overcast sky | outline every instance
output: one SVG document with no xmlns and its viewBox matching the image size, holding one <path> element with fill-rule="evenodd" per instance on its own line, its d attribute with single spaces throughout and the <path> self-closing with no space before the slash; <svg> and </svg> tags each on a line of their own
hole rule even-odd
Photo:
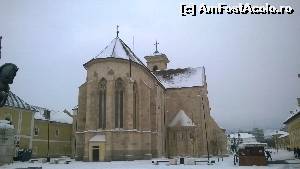
<svg viewBox="0 0 300 169">
<path fill-rule="evenodd" d="M 154 52 L 154 41 L 159 40 L 159 51 L 166 54 L 170 61 L 168 68 L 177 68 L 205 66 L 206 70 L 211 113 L 221 127 L 228 129 L 246 129 L 254 127 L 269 128 L 279 128 L 292 110 L 296 105 L 296 98 L 300 96 L 300 79 L 296 77 L 300 70 L 300 1 L 266 1 L 273 5 L 291 5 L 295 11 L 293 15 L 229 15 L 181 16 L 180 9 L 180 4 L 184 4 L 184 0 L 176 1 L 113 1 L 83 0 L 79 1 L 63 0 L 28 0 L 24 1 L 12 0 L 0 0 L 0 35 L 3 36 L 1 64 L 8 62 L 13 62 L 20 68 L 11 89 L 16 94 L 30 104 L 45 107 L 55 110 L 70 109 L 77 105 L 78 93 L 78 88 L 85 80 L 86 72 L 82 65 L 95 56 L 116 36 L 116 24 L 120 25 L 120 36 L 131 48 L 133 36 L 135 40 L 134 52 L 144 61 L 143 57 Z M 193 1 L 196 5 L 205 1 Z M 210 1 L 210 5 L 222 1 Z M 248 3 L 262 2 L 252 0 Z M 234 0 L 235 5 L 239 2 Z"/>
</svg>

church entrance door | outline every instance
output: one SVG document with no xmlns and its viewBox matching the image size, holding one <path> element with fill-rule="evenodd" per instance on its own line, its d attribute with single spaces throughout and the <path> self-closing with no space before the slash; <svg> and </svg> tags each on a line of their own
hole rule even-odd
<svg viewBox="0 0 300 169">
<path fill-rule="evenodd" d="M 93 146 L 92 155 L 93 162 L 94 161 L 99 161 L 99 146 Z"/>
</svg>

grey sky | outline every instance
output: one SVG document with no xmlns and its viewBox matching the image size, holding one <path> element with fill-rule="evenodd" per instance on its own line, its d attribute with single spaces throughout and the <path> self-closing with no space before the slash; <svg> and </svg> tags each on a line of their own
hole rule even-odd
<svg viewBox="0 0 300 169">
<path fill-rule="evenodd" d="M 64 0 L 34 1 L 0 0 L 0 33 L 3 37 L 2 46 L 3 46 L 1 63 L 10 62 L 17 64 L 20 69 L 11 90 L 29 103 L 57 110 L 70 109 L 77 104 L 78 88 L 85 80 L 85 70 L 82 65 L 101 51 L 115 36 L 115 25 L 120 24 L 120 37 L 132 48 L 132 36 L 136 37 L 134 51 L 143 60 L 144 56 L 153 53 L 155 40 L 159 41 L 159 51 L 166 54 L 171 62 L 168 68 L 205 66 L 206 68 L 209 96 L 213 116 L 222 127 L 229 129 L 242 129 L 255 127 L 270 128 L 276 128 L 281 126 L 282 122 L 288 115 L 288 111 L 296 106 L 296 98 L 300 96 L 300 79 L 296 77 L 300 70 L 300 49 L 299 45 L 300 33 L 300 1 L 267 1 L 273 5 L 291 5 L 296 11 L 293 15 L 211 15 L 191 17 L 181 17 L 180 12 L 180 5 L 186 1 L 102 1 L 95 0 L 79 1 Z M 204 1 L 194 1 L 196 5 Z M 210 1 L 210 5 L 220 1 Z M 243 2 L 260 2 L 262 1 L 241 1 Z M 232 4 L 238 4 L 237 0 Z"/>
</svg>

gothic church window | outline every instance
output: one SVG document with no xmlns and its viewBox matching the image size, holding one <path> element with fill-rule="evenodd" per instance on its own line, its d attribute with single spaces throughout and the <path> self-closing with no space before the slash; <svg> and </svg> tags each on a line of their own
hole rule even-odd
<svg viewBox="0 0 300 169">
<path fill-rule="evenodd" d="M 123 104 L 124 88 L 124 83 L 122 79 L 120 78 L 118 78 L 115 83 L 115 128 L 123 128 Z"/>
<path fill-rule="evenodd" d="M 100 82 L 100 86 L 99 103 L 99 128 L 104 129 L 106 128 L 106 85 L 107 83 L 105 79 L 102 79 Z"/>
<path fill-rule="evenodd" d="M 138 97 L 137 86 L 135 82 L 133 85 L 133 127 L 134 129 L 138 129 L 139 125 L 139 119 L 138 104 Z"/>
</svg>

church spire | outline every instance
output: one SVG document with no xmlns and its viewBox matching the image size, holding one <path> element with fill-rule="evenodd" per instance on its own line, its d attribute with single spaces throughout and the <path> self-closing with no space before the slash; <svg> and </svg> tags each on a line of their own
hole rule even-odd
<svg viewBox="0 0 300 169">
<path fill-rule="evenodd" d="M 153 71 L 162 70 L 168 69 L 167 68 L 167 64 L 170 62 L 165 54 L 161 53 L 158 51 L 158 47 L 159 43 L 157 41 L 156 39 L 154 46 L 155 44 L 155 53 L 154 51 L 153 55 L 143 57 L 146 59 L 147 63 L 148 70 L 149 69 Z"/>
</svg>

